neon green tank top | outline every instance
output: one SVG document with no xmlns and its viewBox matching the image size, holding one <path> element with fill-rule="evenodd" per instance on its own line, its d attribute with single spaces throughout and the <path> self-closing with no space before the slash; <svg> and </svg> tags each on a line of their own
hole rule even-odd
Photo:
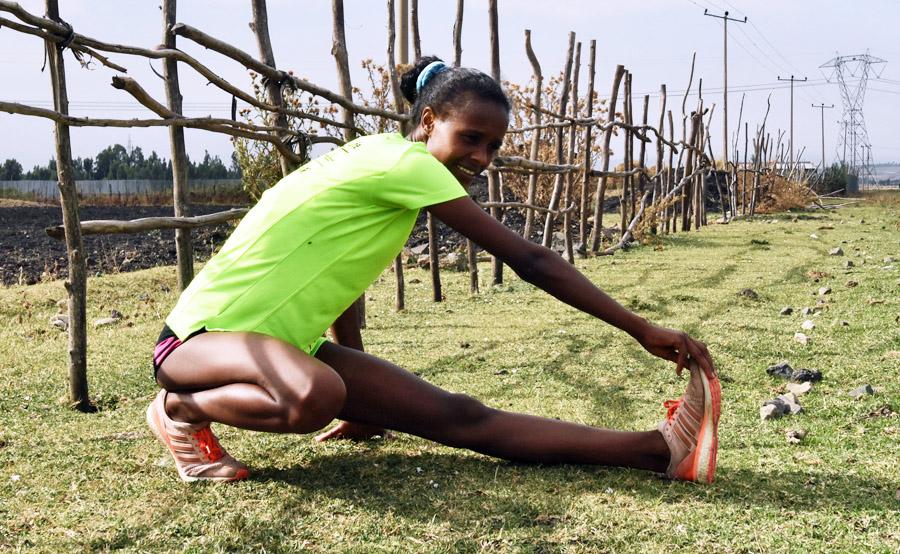
<svg viewBox="0 0 900 554">
<path fill-rule="evenodd" d="M 323 155 L 288 175 L 263 194 L 259 202 L 249 211 L 220 250 L 199 273 L 183 293 L 165 322 L 181 340 L 197 330 L 258 332 L 284 340 L 307 352 L 313 351 L 325 330 L 357 299 L 399 253 L 408 238 L 421 208 L 462 197 L 467 193 L 452 174 L 418 142 L 410 142 L 397 133 L 362 137 Z"/>
</svg>

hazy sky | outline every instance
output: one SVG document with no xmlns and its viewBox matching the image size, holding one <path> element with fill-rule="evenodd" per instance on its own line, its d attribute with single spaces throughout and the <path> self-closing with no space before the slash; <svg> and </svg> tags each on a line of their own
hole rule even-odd
<svg viewBox="0 0 900 554">
<path fill-rule="evenodd" d="M 568 31 L 575 31 L 584 48 L 582 60 L 586 63 L 588 41 L 597 39 L 597 88 L 602 97 L 608 95 L 616 63 L 625 65 L 634 75 L 635 107 L 641 106 L 641 95 L 652 92 L 650 120 L 658 119 L 658 86 L 665 82 L 670 92 L 670 106 L 678 114 L 693 52 L 698 52 L 693 92 L 702 77 L 705 101 L 717 103 L 713 134 L 716 157 L 721 155 L 722 20 L 703 16 L 703 10 L 750 18 L 747 24 L 729 23 L 729 127 L 735 131 L 741 98 L 745 93 L 744 120 L 754 126 L 763 116 L 767 94 L 773 92 L 769 129 L 789 128 L 789 88 L 776 77 L 807 77 L 810 81 L 795 85 L 795 143 L 808 147 L 804 159 L 820 162 L 820 114 L 810 104 L 836 105 L 825 113 L 826 158 L 835 159 L 842 105 L 837 84 L 825 81 L 831 73 L 818 67 L 838 54 L 870 53 L 889 62 L 876 67 L 882 79 L 870 79 L 864 109 L 874 161 L 900 161 L 900 137 L 896 132 L 900 102 L 900 41 L 897 37 L 900 3 L 896 0 L 619 0 L 500 0 L 501 63 L 504 79 L 526 83 L 532 74 L 524 49 L 524 28 L 532 29 L 534 46 L 545 76 L 562 70 Z M 331 54 L 331 2 L 327 0 L 268 0 L 270 28 L 277 65 L 336 90 L 336 67 Z M 61 14 L 79 33 L 105 41 L 153 48 L 162 41 L 162 22 L 158 1 L 60 0 Z M 44 51 L 39 39 L 0 27 L 0 99 L 51 108 L 49 72 L 41 72 Z M 115 72 L 95 63 L 91 70 L 82 69 L 69 54 L 65 55 L 72 115 L 113 118 L 152 117 L 151 113 L 109 84 Z M 248 24 L 251 18 L 249 0 L 181 0 L 178 19 L 256 55 L 256 45 Z M 346 31 L 354 85 L 364 80 L 360 59 L 385 60 L 386 32 L 385 2 L 374 0 L 345 0 Z M 0 159 L 17 158 L 27 169 L 53 156 L 52 123 L 42 119 L 0 113 Z M 111 143 L 131 144 L 170 157 L 165 129 L 72 129 L 74 156 L 92 156 Z M 419 0 L 423 51 L 452 59 L 452 30 L 455 0 Z M 180 74 L 186 116 L 228 117 L 231 98 L 182 64 Z M 466 1 L 463 64 L 489 70 L 486 0 Z M 177 45 L 241 88 L 249 90 L 249 78 L 244 67 L 180 38 Z M 112 60 L 128 68 L 130 74 L 158 99 L 165 102 L 163 87 L 145 58 L 109 54 Z M 187 130 L 187 152 L 196 160 L 205 149 L 227 160 L 232 150 L 227 138 L 204 131 Z M 42 0 L 19 0 L 21 5 L 36 15 L 45 12 Z M 586 71 L 582 69 L 582 95 L 586 89 Z M 152 63 L 161 72 L 159 60 Z"/>
</svg>

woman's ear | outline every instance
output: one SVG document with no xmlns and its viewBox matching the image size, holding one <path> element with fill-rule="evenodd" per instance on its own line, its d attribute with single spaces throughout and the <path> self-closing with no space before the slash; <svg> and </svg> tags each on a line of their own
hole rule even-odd
<svg viewBox="0 0 900 554">
<path fill-rule="evenodd" d="M 430 106 L 426 106 L 423 110 L 421 116 L 420 125 L 425 135 L 426 139 L 429 138 L 434 128 L 435 121 L 436 117 L 434 111 Z"/>
</svg>

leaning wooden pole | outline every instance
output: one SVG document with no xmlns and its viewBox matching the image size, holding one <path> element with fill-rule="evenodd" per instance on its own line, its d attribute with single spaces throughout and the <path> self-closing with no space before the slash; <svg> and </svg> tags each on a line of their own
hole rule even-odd
<svg viewBox="0 0 900 554">
<path fill-rule="evenodd" d="M 598 251 L 602 237 L 602 231 L 603 207 L 607 181 L 606 173 L 609 168 L 610 149 L 613 127 L 612 123 L 615 119 L 615 110 L 618 91 L 625 70 L 623 65 L 617 65 L 613 81 L 612 90 L 608 105 L 607 128 L 604 133 L 604 141 L 602 153 L 601 171 L 605 173 L 600 178 L 594 206 L 594 222 L 591 235 L 591 246 L 590 251 L 594 253 Z"/>
<path fill-rule="evenodd" d="M 83 242 L 80 230 L 77 195 L 71 158 L 71 145 L 68 124 L 55 122 L 56 165 L 68 259 L 68 275 L 65 283 L 68 299 L 69 400 L 72 406 L 82 412 L 96 411 L 89 398 L 87 375 L 86 350 L 87 346 L 86 319 L 86 268 Z M 49 54 L 52 89 L 55 111 L 68 115 L 68 103 L 65 70 L 63 56 L 64 48 L 57 43 L 47 40 L 45 49 Z M 57 0 L 46 0 L 46 11 L 49 18 L 60 22 Z"/>
<path fill-rule="evenodd" d="M 592 168 L 592 125 L 587 125 L 584 130 L 583 145 L 583 164 L 582 187 L 580 200 L 579 223 L 579 253 L 583 256 L 587 254 L 587 216 L 590 181 L 590 172 Z M 591 39 L 590 44 L 590 49 L 588 69 L 589 73 L 588 80 L 588 91 L 586 99 L 586 118 L 592 118 L 594 98 L 596 49 L 596 39 Z"/>
<path fill-rule="evenodd" d="M 184 129 L 176 126 L 169 126 L 172 165 L 174 217 L 191 217 L 188 200 L 189 190 L 187 169 L 188 163 L 185 146 Z M 184 290 L 192 280 L 194 275 L 191 233 L 189 229 L 176 229 L 175 235 L 179 290 Z M 173 58 L 163 58 L 163 71 L 168 107 L 171 111 L 182 115 L 182 98 L 179 87 L 177 61 Z M 162 6 L 164 25 L 163 44 L 166 49 L 175 49 L 175 36 L 170 29 L 176 22 L 176 0 L 164 0 Z"/>
<path fill-rule="evenodd" d="M 275 69 L 275 60 L 268 29 L 268 20 L 266 0 L 252 0 L 252 14 L 253 18 L 251 26 L 255 35 L 260 56 L 260 61 Z M 266 93 L 269 104 L 280 108 L 284 108 L 284 102 L 281 83 L 275 81 L 271 79 L 264 79 Z M 284 155 L 279 154 L 279 159 L 282 175 L 285 176 L 296 168 L 297 164 Z M 287 117 L 284 113 L 277 112 L 269 115 L 274 121 L 274 126 L 286 129 L 289 128 Z M 288 137 L 283 134 L 278 137 L 283 141 Z"/>
<path fill-rule="evenodd" d="M 544 233 L 542 239 L 543 246 L 550 248 L 552 242 L 553 229 L 555 216 L 554 212 L 558 209 L 565 177 L 563 174 L 557 174 L 549 203 L 549 210 L 546 214 L 544 224 Z M 569 98 L 575 46 L 575 33 L 570 31 L 565 66 L 563 73 L 562 90 L 560 94 L 560 104 L 556 113 L 565 116 Z M 563 143 L 564 133 L 562 127 L 557 127 L 555 140 L 556 150 L 556 163 L 560 165 L 564 163 L 564 150 Z"/>
<path fill-rule="evenodd" d="M 400 84 L 395 61 L 396 32 L 395 19 L 395 9 L 394 0 L 387 0 L 388 23 L 387 63 L 396 112 L 401 114 L 406 111 L 403 96 L 400 88 Z M 395 310 L 400 311 L 405 310 L 405 285 L 403 259 L 402 251 L 395 258 L 393 264 L 396 279 L 395 298 Z M 400 132 L 405 136 L 409 133 L 408 122 L 400 122 Z"/>
<path fill-rule="evenodd" d="M 497 0 L 489 0 L 488 4 L 489 26 L 489 39 L 491 59 L 491 74 L 494 80 L 500 83 L 501 79 L 499 44 L 499 25 L 498 4 Z M 499 175 L 498 171 L 487 171 L 489 201 L 493 203 L 499 203 L 503 200 L 500 196 Z M 497 256 L 491 256 L 492 270 L 492 284 L 503 284 L 503 263 Z M 501 220 L 503 215 L 499 206 L 491 206 L 490 211 L 492 216 L 496 219 Z"/>
</svg>

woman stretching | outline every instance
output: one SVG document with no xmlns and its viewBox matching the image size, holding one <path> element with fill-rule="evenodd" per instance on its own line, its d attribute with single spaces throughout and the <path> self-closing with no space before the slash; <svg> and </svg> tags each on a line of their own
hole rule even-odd
<svg viewBox="0 0 900 554">
<path fill-rule="evenodd" d="M 521 237 L 484 212 L 463 189 L 487 167 L 500 148 L 509 122 L 510 103 L 498 83 L 480 71 L 446 66 L 435 58 L 424 58 L 402 77 L 402 91 L 413 106 L 411 115 L 416 127 L 407 139 L 397 133 L 362 137 L 309 162 L 266 191 L 222 247 L 181 295 L 164 328 L 154 352 L 154 375 L 162 389 L 147 410 L 148 424 L 173 455 L 181 479 L 227 481 L 248 478 L 248 468 L 226 453 L 210 429 L 211 421 L 251 430 L 284 433 L 312 433 L 339 418 L 338 426 L 316 438 L 368 438 L 389 429 L 506 459 L 531 462 L 598 464 L 646 469 L 677 479 L 712 482 L 715 472 L 720 391 L 713 364 L 705 345 L 680 332 L 655 326 L 619 305 L 555 253 Z M 668 416 L 655 431 L 633 432 L 609 430 L 490 408 L 468 395 L 449 393 L 388 362 L 364 352 L 354 302 L 402 249 L 422 208 L 508 264 L 522 278 L 564 302 L 628 333 L 650 353 L 689 369 L 691 379 L 681 400 L 667 402 Z M 334 343 L 322 338 L 330 326 Z"/>
</svg>

